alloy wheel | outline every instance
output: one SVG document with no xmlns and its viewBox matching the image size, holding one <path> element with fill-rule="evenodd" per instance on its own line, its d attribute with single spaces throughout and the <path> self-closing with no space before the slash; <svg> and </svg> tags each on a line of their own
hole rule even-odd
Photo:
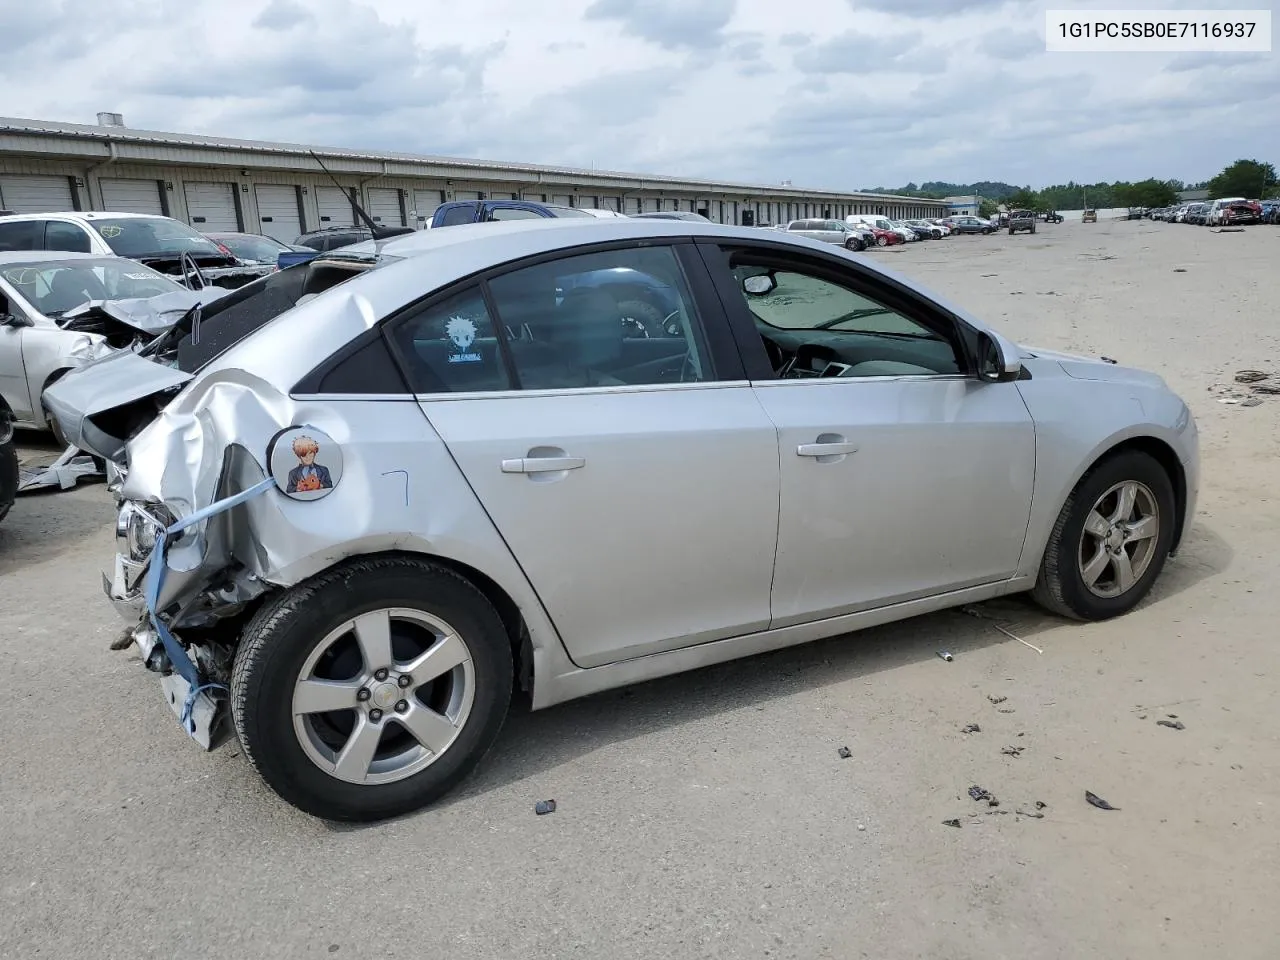
<svg viewBox="0 0 1280 960">
<path fill-rule="evenodd" d="M 1078 551 L 1079 572 L 1087 589 L 1096 596 L 1109 599 L 1124 595 L 1142 579 L 1155 556 L 1159 539 L 1161 518 L 1157 499 L 1149 487 L 1137 481 L 1128 480 L 1112 485 L 1097 500 L 1085 520 Z"/>
</svg>

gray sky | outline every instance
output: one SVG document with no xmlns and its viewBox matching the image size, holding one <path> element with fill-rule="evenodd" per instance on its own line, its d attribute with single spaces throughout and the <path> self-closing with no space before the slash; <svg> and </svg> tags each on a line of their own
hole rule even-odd
<svg viewBox="0 0 1280 960">
<path fill-rule="evenodd" d="M 1020 184 L 1146 178 L 1205 179 L 1241 156 L 1280 163 L 1280 69 L 1277 54 L 1049 54 L 1044 51 L 1043 24 L 1046 7 L 1229 8 L 1275 6 L 1275 0 L 1049 3 L 1032 0 L 495 0 L 221 0 L 215 3 L 143 0 L 0 0 L 0 111 L 11 116 L 90 123 L 98 110 L 120 111 L 132 127 L 506 160 L 551 163 L 821 187 L 900 186 L 909 181 L 1003 180 Z"/>
</svg>

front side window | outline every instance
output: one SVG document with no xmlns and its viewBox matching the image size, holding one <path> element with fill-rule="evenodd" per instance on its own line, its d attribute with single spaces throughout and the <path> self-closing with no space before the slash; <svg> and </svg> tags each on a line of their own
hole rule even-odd
<svg viewBox="0 0 1280 960">
<path fill-rule="evenodd" d="M 766 259 L 741 250 L 732 254 L 732 275 L 761 336 L 777 375 L 784 378 L 955 375 L 964 372 L 962 358 L 951 339 L 925 323 L 885 303 L 856 278 L 838 279 L 828 269 L 773 265 Z"/>
<path fill-rule="evenodd" d="M 49 221 L 46 226 L 45 241 L 44 247 L 49 250 L 85 253 L 92 252 L 89 235 L 78 225 L 61 221 Z"/>
<path fill-rule="evenodd" d="M 522 208 L 503 207 L 499 207 L 492 210 L 490 219 L 496 221 L 502 221 L 532 219 L 542 219 L 541 215 L 531 210 Z"/>
<path fill-rule="evenodd" d="M 473 204 L 464 204 L 446 209 L 439 226 L 461 225 L 473 222 L 475 215 L 475 208 Z"/>
</svg>

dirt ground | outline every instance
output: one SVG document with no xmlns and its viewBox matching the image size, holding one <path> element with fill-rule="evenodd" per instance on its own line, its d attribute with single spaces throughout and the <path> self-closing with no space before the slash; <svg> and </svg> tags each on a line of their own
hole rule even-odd
<svg viewBox="0 0 1280 960">
<path fill-rule="evenodd" d="M 457 958 L 566 957 L 977 958 L 1268 958 L 1280 955 L 1274 900 L 1280 885 L 1280 723 L 1275 712 L 1280 610 L 1274 555 L 1280 540 L 1280 396 L 1250 407 L 1217 402 L 1242 367 L 1280 372 L 1275 281 L 1280 228 L 1221 234 L 1177 224 L 1109 222 L 1042 226 L 1036 235 L 949 238 L 871 254 L 977 312 L 1025 343 L 1111 357 L 1160 372 L 1188 400 L 1201 426 L 1204 477 L 1198 521 L 1147 602 L 1131 616 L 1092 627 L 1059 621 L 1016 599 L 984 608 L 1043 654 L 962 613 L 944 613 L 512 717 L 493 754 L 461 791 L 430 811 L 380 826 L 340 830 L 295 813 L 262 787 L 233 743 L 205 756 L 187 740 L 136 657 L 106 649 L 121 627 L 102 595 L 99 571 L 112 556 L 111 507 L 102 485 L 21 500 L 0 528 L 0 831 L 0 957 L 131 958 L 430 956 Z M 972 784 L 996 794 L 999 808 L 969 799 Z M 1088 789 L 1120 809 L 1108 813 L 1085 804 Z M 535 800 L 556 798 L 555 815 L 534 817 Z M 1156 725 L 1175 713 L 1185 730 Z"/>
</svg>

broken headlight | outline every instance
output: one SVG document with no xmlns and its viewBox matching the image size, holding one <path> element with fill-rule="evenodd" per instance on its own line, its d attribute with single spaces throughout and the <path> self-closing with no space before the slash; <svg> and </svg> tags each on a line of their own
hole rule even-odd
<svg viewBox="0 0 1280 960">
<path fill-rule="evenodd" d="M 174 519 L 167 509 L 157 504 L 142 505 L 132 501 L 125 501 L 121 506 L 117 516 L 116 525 L 117 552 L 131 561 L 139 563 L 149 559 L 157 538 L 163 530 L 174 523 Z"/>
</svg>

